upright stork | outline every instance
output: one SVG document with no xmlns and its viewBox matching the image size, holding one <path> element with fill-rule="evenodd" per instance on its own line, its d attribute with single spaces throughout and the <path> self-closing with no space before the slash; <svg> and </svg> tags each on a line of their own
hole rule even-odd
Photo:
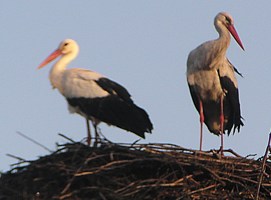
<svg viewBox="0 0 271 200">
<path fill-rule="evenodd" d="M 59 47 L 52 53 L 39 65 L 38 70 L 50 62 L 60 56 L 61 56 L 51 69 L 49 78 L 53 88 L 57 88 L 61 94 L 65 97 L 68 103 L 69 111 L 72 113 L 77 113 L 86 118 L 88 135 L 87 139 L 87 143 L 90 144 L 91 139 L 89 123 L 90 119 L 95 129 L 95 144 L 97 144 L 97 139 L 98 135 L 97 130 L 97 124 L 100 122 L 104 122 L 110 125 L 113 125 L 125 130 L 132 132 L 145 139 L 145 132 L 151 133 L 153 126 L 147 113 L 141 108 L 134 104 L 128 91 L 121 85 L 105 77 L 98 73 L 89 70 L 78 68 L 66 69 L 66 67 L 71 61 L 77 57 L 79 50 L 78 44 L 73 39 L 66 39 L 60 43 Z"/>
<path fill-rule="evenodd" d="M 232 17 L 227 13 L 221 12 L 216 15 L 214 22 L 214 26 L 219 34 L 219 38 L 214 40 L 208 41 L 202 44 L 190 52 L 187 62 L 187 80 L 194 105 L 198 111 L 200 116 L 200 150 L 202 150 L 202 137 L 203 121 L 210 131 L 216 135 L 221 135 L 221 154 L 223 150 L 223 134 L 227 131 L 228 136 L 234 126 L 233 133 L 237 130 L 240 131 L 240 126 L 243 126 L 240 108 L 237 80 L 234 73 L 235 71 L 240 75 L 236 68 L 230 63 L 226 56 L 226 52 L 229 45 L 230 44 L 231 34 L 239 45 L 244 50 L 242 43 L 234 27 L 234 22 Z"/>
</svg>

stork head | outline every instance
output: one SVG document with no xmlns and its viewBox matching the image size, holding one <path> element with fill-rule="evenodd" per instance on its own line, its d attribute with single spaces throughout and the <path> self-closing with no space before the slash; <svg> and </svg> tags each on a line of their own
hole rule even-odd
<svg viewBox="0 0 271 200">
<path fill-rule="evenodd" d="M 79 52 L 79 47 L 75 40 L 69 39 L 65 39 L 65 40 L 61 42 L 58 48 L 53 52 L 39 65 L 38 69 L 42 68 L 43 67 L 55 59 L 60 56 L 66 57 L 68 60 L 69 61 L 73 60 L 78 54 Z"/>
<path fill-rule="evenodd" d="M 227 29 L 234 38 L 241 48 L 244 50 L 244 48 L 240 38 L 234 26 L 234 21 L 231 15 L 225 12 L 221 12 L 217 14 L 214 20 L 214 24 L 219 33 L 220 32 L 219 29 L 223 29 L 221 28 L 226 27 Z"/>
</svg>

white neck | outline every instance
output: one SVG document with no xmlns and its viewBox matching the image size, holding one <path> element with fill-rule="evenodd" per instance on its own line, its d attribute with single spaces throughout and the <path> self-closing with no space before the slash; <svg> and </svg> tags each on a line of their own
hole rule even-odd
<svg viewBox="0 0 271 200">
<path fill-rule="evenodd" d="M 64 71 L 65 71 L 67 66 L 71 61 L 77 57 L 78 51 L 72 51 L 66 54 L 63 54 L 61 58 L 55 63 L 50 72 L 50 80 L 53 87 L 54 88 L 56 88 L 63 94 L 62 80 Z"/>
<path fill-rule="evenodd" d="M 228 30 L 224 25 L 220 24 L 217 24 L 216 22 L 215 27 L 219 34 L 219 38 L 216 40 L 215 40 L 217 51 L 220 52 L 220 53 L 225 55 L 226 53 L 226 51 L 229 46 L 231 38 L 230 34 Z"/>
</svg>

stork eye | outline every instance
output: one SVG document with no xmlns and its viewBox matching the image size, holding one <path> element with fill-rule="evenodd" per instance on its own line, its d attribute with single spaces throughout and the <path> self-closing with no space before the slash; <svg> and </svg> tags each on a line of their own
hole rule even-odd
<svg viewBox="0 0 271 200">
<path fill-rule="evenodd" d="M 226 17 L 226 22 L 227 24 L 231 24 L 232 23 L 230 18 L 228 17 Z"/>
<path fill-rule="evenodd" d="M 67 46 L 68 44 L 69 43 L 65 43 L 64 46 Z"/>
</svg>

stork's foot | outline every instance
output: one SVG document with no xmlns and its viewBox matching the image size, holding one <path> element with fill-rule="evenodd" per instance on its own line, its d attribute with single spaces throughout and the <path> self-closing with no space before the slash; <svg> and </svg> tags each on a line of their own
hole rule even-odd
<svg viewBox="0 0 271 200">
<path fill-rule="evenodd" d="M 221 154 L 219 155 L 224 156 L 224 151 L 223 146 L 219 146 L 221 147 L 217 150 L 217 154 Z"/>
</svg>

